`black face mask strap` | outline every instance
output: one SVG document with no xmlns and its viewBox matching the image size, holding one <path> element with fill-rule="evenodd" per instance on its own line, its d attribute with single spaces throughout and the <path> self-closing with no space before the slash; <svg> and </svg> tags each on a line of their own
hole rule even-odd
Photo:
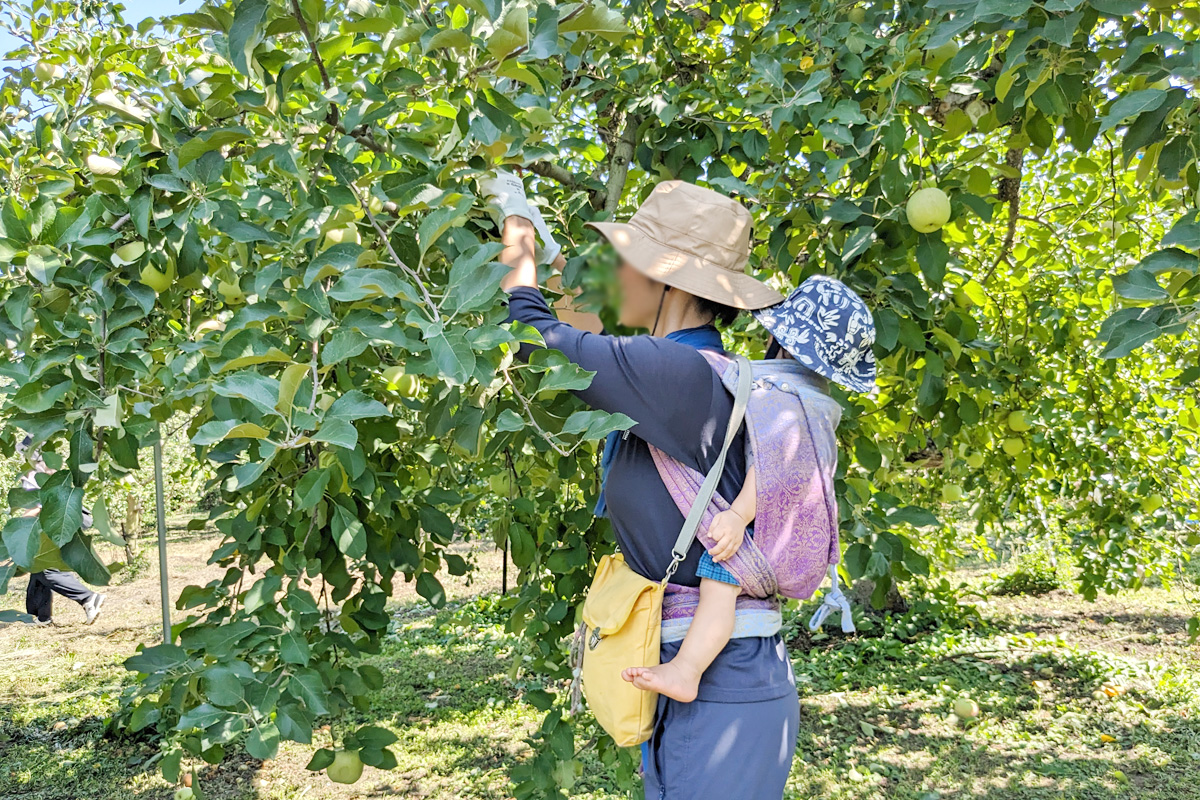
<svg viewBox="0 0 1200 800">
<path fill-rule="evenodd" d="M 771 360 L 777 358 L 782 348 L 778 340 L 772 337 L 765 356 L 766 360 Z"/>
<path fill-rule="evenodd" d="M 661 315 L 663 304 L 664 304 L 666 295 L 670 287 L 665 285 L 664 285 L 653 326 L 649 335 L 655 335 Z"/>
</svg>

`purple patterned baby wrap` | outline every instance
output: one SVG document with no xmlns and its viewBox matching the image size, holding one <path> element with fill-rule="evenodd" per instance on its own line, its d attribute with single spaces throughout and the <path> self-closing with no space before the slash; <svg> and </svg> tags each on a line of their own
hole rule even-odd
<svg viewBox="0 0 1200 800">
<path fill-rule="evenodd" d="M 745 594 L 763 599 L 777 594 L 802 600 L 811 597 L 840 555 L 833 489 L 834 463 L 822 463 L 815 442 L 816 431 L 802 397 L 771 379 L 759 379 L 758 372 L 770 373 L 773 362 L 754 362 L 756 375 L 746 415 L 748 445 L 754 459 L 757 488 L 754 537 L 747 537 L 735 555 L 721 564 L 737 578 Z M 705 476 L 651 446 L 652 456 L 667 489 L 685 517 Z M 732 358 L 714 352 L 700 351 L 722 378 L 723 385 L 730 389 L 736 385 L 738 365 Z M 710 551 L 714 543 L 708 532 L 714 515 L 730 507 L 727 501 L 715 494 L 702 519 L 698 538 Z M 819 429 L 831 438 L 832 430 Z"/>
</svg>

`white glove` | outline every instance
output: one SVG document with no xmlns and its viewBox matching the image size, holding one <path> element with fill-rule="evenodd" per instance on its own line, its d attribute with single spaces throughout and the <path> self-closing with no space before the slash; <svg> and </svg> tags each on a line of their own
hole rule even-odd
<svg viewBox="0 0 1200 800">
<path fill-rule="evenodd" d="M 535 257 L 538 265 L 548 265 L 553 263 L 561 253 L 562 247 L 555 239 L 537 207 L 531 205 L 530 210 L 532 214 L 531 220 L 541 241 L 541 246 L 536 249 Z"/>
<path fill-rule="evenodd" d="M 532 220 L 533 212 L 529 205 L 521 179 L 514 174 L 503 170 L 497 170 L 495 175 L 479 179 L 478 183 L 481 193 L 492 207 L 499 212 L 499 223 L 509 216 L 517 216 Z"/>
</svg>

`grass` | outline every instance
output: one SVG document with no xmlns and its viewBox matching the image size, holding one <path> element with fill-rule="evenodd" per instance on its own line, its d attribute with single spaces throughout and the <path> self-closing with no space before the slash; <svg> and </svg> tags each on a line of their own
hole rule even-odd
<svg viewBox="0 0 1200 800">
<path fill-rule="evenodd" d="M 921 632 L 904 621 L 885 621 L 882 637 L 798 636 L 792 649 L 802 701 L 802 728 L 788 798 L 923 800 L 952 797 L 985 800 L 1083 800 L 1117 798 L 1200 800 L 1200 653 L 1186 641 L 1185 624 L 1191 613 L 1176 594 L 1152 589 L 1089 603 L 1061 589 L 1041 597 L 996 597 L 981 605 L 984 623 L 969 630 Z M 453 608 L 433 615 L 411 593 L 396 596 L 397 622 L 383 652 L 372 659 L 388 680 L 356 722 L 371 720 L 397 731 L 398 770 L 382 772 L 368 768 L 359 784 L 345 788 L 304 770 L 310 748 L 285 746 L 278 759 L 265 763 L 234 753 L 222 766 L 201 771 L 201 783 L 213 800 L 334 800 L 396 796 L 442 800 L 507 798 L 508 770 L 529 754 L 525 739 L 535 731 L 542 714 L 522 702 L 523 684 L 508 677 L 516 642 L 504 632 L 490 599 L 499 588 L 499 560 L 491 551 L 478 551 L 474 582 L 448 585 Z M 155 771 L 153 745 L 106 736 L 106 722 L 128 677 L 119 664 L 136 644 L 158 636 L 157 565 L 152 558 L 141 573 L 112 588 L 110 604 L 95 627 L 82 627 L 82 613 L 70 603 L 56 609 L 61 625 L 51 628 L 0 627 L 0 797 L 15 800 L 166 800 L 174 791 Z M 208 579 L 202 559 L 213 538 L 175 528 L 171 542 L 173 587 Z M 611 772 L 589 752 L 573 798 L 620 798 Z M 983 712 L 976 720 L 958 720 L 950 709 L 961 695 L 977 700 Z M 0 609 L 20 608 L 24 583 L 17 580 Z"/>
</svg>

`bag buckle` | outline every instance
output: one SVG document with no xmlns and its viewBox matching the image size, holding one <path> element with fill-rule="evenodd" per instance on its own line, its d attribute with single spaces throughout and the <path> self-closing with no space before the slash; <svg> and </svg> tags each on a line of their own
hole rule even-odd
<svg viewBox="0 0 1200 800">
<path fill-rule="evenodd" d="M 594 628 L 591 633 L 588 643 L 588 649 L 593 650 L 597 647 L 602 637 L 599 628 Z"/>
</svg>

